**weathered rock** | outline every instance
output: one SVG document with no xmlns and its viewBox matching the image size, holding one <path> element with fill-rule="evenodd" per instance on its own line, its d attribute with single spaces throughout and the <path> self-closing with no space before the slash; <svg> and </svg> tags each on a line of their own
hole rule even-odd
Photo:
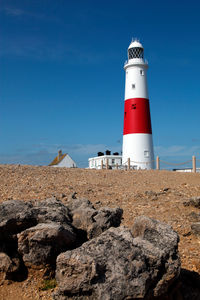
<svg viewBox="0 0 200 300">
<path fill-rule="evenodd" d="M 178 240 L 178 236 L 168 225 L 160 224 L 149 219 L 151 230 L 154 236 L 151 240 L 148 235 L 144 237 L 143 230 L 139 230 L 139 223 L 142 219 L 137 221 L 137 232 L 138 236 L 134 238 L 130 230 L 124 227 L 110 228 L 99 236 L 85 243 L 80 247 L 72 251 L 68 251 L 59 255 L 57 259 L 56 277 L 58 284 L 58 290 L 54 295 L 54 299 L 59 300 L 63 300 L 73 296 L 77 299 L 109 300 L 136 299 L 148 299 L 154 296 L 160 296 L 165 293 L 174 280 L 178 277 L 180 270 L 180 260 L 177 252 Z M 156 240 L 158 240 L 159 244 L 155 244 Z M 147 219 L 146 221 L 146 230 L 147 228 Z M 154 223 L 154 232 L 152 229 Z"/>
<path fill-rule="evenodd" d="M 0 255 L 0 272 L 6 272 L 9 268 L 9 267 L 11 264 L 11 260 L 9 256 L 5 253 L 1 252 Z"/>
<path fill-rule="evenodd" d="M 21 261 L 19 257 L 16 257 L 18 256 L 12 258 L 10 257 L 5 253 L 1 252 L 0 255 L 0 272 L 6 273 L 5 274 L 4 278 L 7 279 L 11 279 L 15 278 L 17 273 L 20 271 L 21 267 Z"/>
<path fill-rule="evenodd" d="M 69 209 L 59 200 L 54 197 L 41 201 L 31 201 L 27 202 L 19 200 L 10 200 L 3 202 L 0 206 L 0 240 L 2 235 L 3 239 L 6 235 L 10 235 L 18 233 L 30 227 L 34 226 L 38 223 L 55 222 L 65 224 L 71 223 L 71 218 L 69 214 Z"/>
<path fill-rule="evenodd" d="M 98 209 L 100 210 L 95 209 L 91 202 L 86 199 L 69 198 L 71 199 L 67 203 L 67 207 L 69 208 L 73 220 L 72 223 L 74 227 L 83 231 L 87 232 L 87 238 L 90 239 L 96 237 L 106 230 L 112 227 L 116 227 L 120 225 L 123 212 L 122 208 L 111 208 L 105 207 Z"/>
<path fill-rule="evenodd" d="M 39 223 L 47 223 L 53 221 L 62 224 L 70 224 L 71 218 L 69 214 L 69 210 L 62 202 L 58 200 L 54 197 L 41 201 L 30 201 L 28 202 L 16 200 L 11 200 L 3 202 L 0 206 L 0 251 L 4 252 L 11 256 L 17 251 L 17 236 L 16 234 L 21 232 L 28 228 L 35 226 Z"/>
<path fill-rule="evenodd" d="M 123 212 L 124 211 L 120 208 L 113 208 L 103 207 L 99 209 L 97 214 L 93 216 L 93 218 L 94 222 L 89 226 L 87 231 L 88 233 L 88 238 L 90 239 L 98 236 L 103 232 L 111 227 L 117 227 L 120 225 Z"/>
<path fill-rule="evenodd" d="M 157 196 L 157 193 L 153 191 L 149 190 L 150 191 L 145 191 L 144 194 L 149 197 L 153 197 Z"/>
<path fill-rule="evenodd" d="M 87 199 L 83 198 L 75 198 L 77 197 L 73 194 L 68 200 L 66 204 L 66 205 L 73 215 L 73 213 L 74 211 L 81 208 L 89 208 L 94 209 L 94 207 L 91 202 Z"/>
<path fill-rule="evenodd" d="M 36 218 L 33 211 L 33 205 L 29 202 L 22 201 L 18 200 L 9 200 L 0 204 L 0 240 L 5 239 L 13 234 L 17 233 L 25 229 L 36 225 L 37 223 Z"/>
<path fill-rule="evenodd" d="M 18 234 L 18 250 L 21 255 L 26 266 L 43 266 L 47 264 L 51 264 L 54 266 L 57 255 L 64 251 L 72 248 L 75 242 L 76 236 L 72 228 L 68 225 L 62 225 L 54 223 L 41 223 L 34 227 L 28 229 Z"/>
<path fill-rule="evenodd" d="M 191 226 L 192 233 L 198 236 L 200 236 L 200 222 L 196 222 L 197 223 L 193 223 Z"/>
<path fill-rule="evenodd" d="M 86 207 L 86 208 L 81 207 L 73 211 L 73 223 L 72 221 L 73 226 L 79 229 L 85 230 L 87 232 L 89 227 L 94 223 L 94 217 L 97 213 L 97 211 L 95 209 Z"/>
<path fill-rule="evenodd" d="M 192 212 L 189 214 L 189 219 L 194 222 L 200 222 L 200 213 Z"/>
<path fill-rule="evenodd" d="M 165 264 L 165 268 L 167 271 L 157 285 L 158 286 L 154 289 L 155 295 L 159 295 L 162 290 L 162 293 L 166 292 L 166 286 L 167 282 L 173 280 L 174 276 L 174 268 L 180 268 L 178 257 L 178 246 L 179 238 L 176 232 L 172 228 L 172 227 L 166 224 L 156 220 L 149 218 L 145 216 L 140 216 L 136 218 L 131 230 L 133 236 L 142 238 L 144 240 L 148 241 L 156 248 L 160 250 L 166 254 L 164 255 L 171 257 L 175 260 L 176 264 L 171 264 L 171 260 L 166 260 Z M 172 268 L 172 273 L 170 272 Z"/>
<path fill-rule="evenodd" d="M 198 208 L 200 208 L 200 197 L 192 197 L 190 198 L 183 203 L 185 207 L 186 206 L 192 206 Z"/>
<path fill-rule="evenodd" d="M 56 222 L 59 223 L 63 224 L 67 224 L 71 223 L 71 217 L 69 211 L 69 210 L 61 201 L 54 197 L 50 198 L 49 198 L 42 201 L 37 201 L 34 206 L 34 213 L 36 217 L 38 223 Z"/>
<path fill-rule="evenodd" d="M 172 227 L 164 223 L 148 217 L 144 216 L 140 216 L 136 218 L 135 217 L 134 223 L 131 229 L 131 230 L 133 237 L 139 237 L 143 239 L 148 241 L 156 247 L 163 251 L 168 252 L 169 252 L 171 248 L 174 252 L 174 247 L 178 247 L 179 238 L 176 232 L 174 231 L 173 231 Z"/>
<path fill-rule="evenodd" d="M 99 209 L 97 215 L 95 216 L 94 217 L 95 222 L 99 224 L 100 227 L 107 229 L 112 226 L 113 227 L 117 227 L 120 225 L 123 212 L 123 210 L 122 209 L 118 207 L 114 208 L 103 207 Z"/>
</svg>

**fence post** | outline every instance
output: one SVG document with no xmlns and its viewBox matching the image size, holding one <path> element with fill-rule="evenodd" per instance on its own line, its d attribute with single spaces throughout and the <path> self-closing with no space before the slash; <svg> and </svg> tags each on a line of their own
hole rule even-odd
<svg viewBox="0 0 200 300">
<path fill-rule="evenodd" d="M 118 171 L 118 163 L 116 163 L 116 168 Z"/>
<path fill-rule="evenodd" d="M 160 160 L 158 155 L 156 158 L 156 169 L 159 170 L 160 170 Z"/>
<path fill-rule="evenodd" d="M 101 161 L 101 169 L 103 169 L 103 158 Z"/>
<path fill-rule="evenodd" d="M 192 156 L 192 168 L 193 166 L 192 170 L 195 174 L 196 172 L 196 157 L 194 156 Z"/>
<path fill-rule="evenodd" d="M 109 167 L 108 158 L 106 160 L 106 169 L 108 170 Z"/>
<path fill-rule="evenodd" d="M 128 158 L 128 170 L 130 170 L 130 158 Z"/>
</svg>

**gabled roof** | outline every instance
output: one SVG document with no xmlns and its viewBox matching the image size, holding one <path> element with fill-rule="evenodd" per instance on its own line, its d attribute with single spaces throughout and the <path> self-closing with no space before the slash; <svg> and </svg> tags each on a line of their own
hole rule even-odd
<svg viewBox="0 0 200 300">
<path fill-rule="evenodd" d="M 56 165 L 60 163 L 65 157 L 67 154 L 63 154 L 61 155 L 59 157 L 59 155 L 55 157 L 55 159 L 48 165 L 51 166 Z"/>
</svg>

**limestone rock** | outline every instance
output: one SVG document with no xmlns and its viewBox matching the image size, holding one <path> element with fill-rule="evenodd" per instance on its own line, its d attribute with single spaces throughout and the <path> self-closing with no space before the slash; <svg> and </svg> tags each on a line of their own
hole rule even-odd
<svg viewBox="0 0 200 300">
<path fill-rule="evenodd" d="M 11 260 L 9 256 L 5 253 L 1 252 L 0 255 L 0 272 L 6 272 L 9 268 L 9 267 L 11 264 Z"/>
<path fill-rule="evenodd" d="M 94 209 L 94 206 L 92 204 L 88 199 L 84 198 L 76 198 L 76 196 L 74 196 L 74 193 L 68 200 L 66 203 L 66 205 L 73 215 L 73 213 L 74 211 L 81 208 L 89 208 Z"/>
<path fill-rule="evenodd" d="M 43 265 L 50 264 L 54 265 L 57 255 L 64 251 L 73 247 L 76 237 L 75 233 L 74 233 L 72 228 L 68 225 L 62 225 L 54 223 L 41 223 L 34 227 L 32 227 L 18 234 L 18 250 L 21 255 L 26 266 L 39 266 Z"/>
<path fill-rule="evenodd" d="M 90 239 L 98 236 L 103 232 L 111 227 L 117 227 L 120 225 L 123 212 L 123 211 L 120 207 L 114 208 L 103 207 L 99 209 L 97 214 L 93 216 L 93 218 L 94 222 L 88 228 L 88 238 Z"/>
<path fill-rule="evenodd" d="M 178 276 L 180 271 L 180 261 L 177 250 L 178 242 L 178 235 L 167 225 L 156 223 L 156 226 L 154 221 L 149 219 L 150 228 L 154 226 L 153 239 L 143 235 L 141 230 L 138 229 L 138 236 L 134 237 L 129 229 L 124 227 L 110 228 L 99 236 L 85 243 L 77 249 L 60 254 L 57 259 L 56 273 L 56 277 L 58 284 L 58 289 L 53 296 L 55 300 L 63 300 L 68 299 L 68 296 L 83 300 L 88 299 L 98 300 L 147 299 L 151 297 L 163 295 Z M 159 246 L 154 242 L 159 239 Z M 137 228 L 139 228 L 139 219 L 137 222 Z M 146 221 L 146 229 L 147 227 L 147 219 Z"/>
<path fill-rule="evenodd" d="M 151 243 L 155 249 L 158 249 L 170 257 L 174 257 L 175 264 L 171 263 L 170 259 L 165 261 L 165 269 L 168 271 L 164 274 L 162 279 L 158 282 L 157 286 L 154 291 L 155 295 L 159 295 L 161 290 L 163 292 L 167 292 L 166 288 L 167 282 L 173 280 L 174 276 L 174 270 L 180 272 L 180 262 L 178 258 L 178 247 L 179 237 L 175 231 L 173 231 L 172 227 L 166 224 L 148 217 L 144 216 L 140 216 L 134 219 L 134 224 L 131 230 L 133 236 L 142 238 L 142 239 Z"/>
<path fill-rule="evenodd" d="M 37 222 L 35 216 L 33 212 L 33 205 L 29 202 L 27 202 L 19 200 L 9 200 L 0 204 L 0 240 L 6 238 L 11 235 L 19 232 L 29 227 L 35 226 Z"/>
<path fill-rule="evenodd" d="M 200 208 L 200 197 L 192 197 L 190 198 L 182 204 L 184 204 L 184 206 L 192 206 L 198 208 Z"/>
<path fill-rule="evenodd" d="M 132 235 L 135 237 L 139 237 L 150 242 L 153 245 L 159 249 L 163 251 L 168 252 L 172 249 L 174 250 L 174 247 L 178 247 L 179 238 L 176 232 L 174 231 L 173 231 L 172 227 L 164 223 L 145 216 L 140 216 L 135 218 L 134 223 L 131 229 Z"/>
<path fill-rule="evenodd" d="M 36 217 L 38 223 L 54 222 L 63 224 L 67 224 L 71 223 L 71 219 L 69 209 L 59 200 L 55 197 L 53 197 L 41 201 L 37 201 L 34 206 L 34 213 Z"/>
<path fill-rule="evenodd" d="M 198 236 L 200 236 L 200 222 L 196 222 L 197 223 L 193 223 L 191 226 L 192 233 Z"/>
<path fill-rule="evenodd" d="M 5 274 L 4 278 L 7 279 L 11 279 L 11 280 L 16 277 L 16 274 L 19 273 L 22 264 L 20 258 L 16 256 L 12 258 L 10 257 L 5 253 L 1 252 L 0 255 L 0 272 L 6 273 Z"/>
<path fill-rule="evenodd" d="M 100 210 L 95 209 L 91 202 L 85 198 L 81 199 L 75 197 L 71 197 L 66 204 L 69 209 L 71 213 L 72 221 L 73 226 L 78 229 L 87 232 L 87 238 L 90 239 L 96 237 L 106 230 L 111 227 L 116 227 L 120 225 L 123 212 L 122 208 L 111 208 L 105 207 L 98 209 Z"/>
<path fill-rule="evenodd" d="M 94 209 L 90 208 L 85 208 L 81 207 L 73 211 L 73 221 L 72 223 L 75 228 L 81 229 L 87 232 L 88 232 L 88 228 L 94 223 L 94 217 L 97 213 L 98 212 Z"/>
<path fill-rule="evenodd" d="M 192 212 L 189 214 L 189 217 L 190 221 L 196 222 L 200 222 L 200 213 Z"/>
</svg>

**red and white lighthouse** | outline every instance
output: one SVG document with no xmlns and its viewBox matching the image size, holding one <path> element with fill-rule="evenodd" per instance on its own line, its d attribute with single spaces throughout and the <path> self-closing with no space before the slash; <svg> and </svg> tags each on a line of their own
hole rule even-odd
<svg viewBox="0 0 200 300">
<path fill-rule="evenodd" d="M 151 121 L 149 103 L 147 83 L 147 73 L 148 63 L 144 59 L 144 50 L 142 45 L 138 40 L 133 40 L 128 48 L 128 60 L 125 64 L 124 67 L 126 73 L 125 92 L 124 120 L 123 139 L 123 149 L 122 164 L 126 166 L 130 157 L 130 165 L 136 169 L 154 169 L 154 159 L 152 135 Z"/>
</svg>

